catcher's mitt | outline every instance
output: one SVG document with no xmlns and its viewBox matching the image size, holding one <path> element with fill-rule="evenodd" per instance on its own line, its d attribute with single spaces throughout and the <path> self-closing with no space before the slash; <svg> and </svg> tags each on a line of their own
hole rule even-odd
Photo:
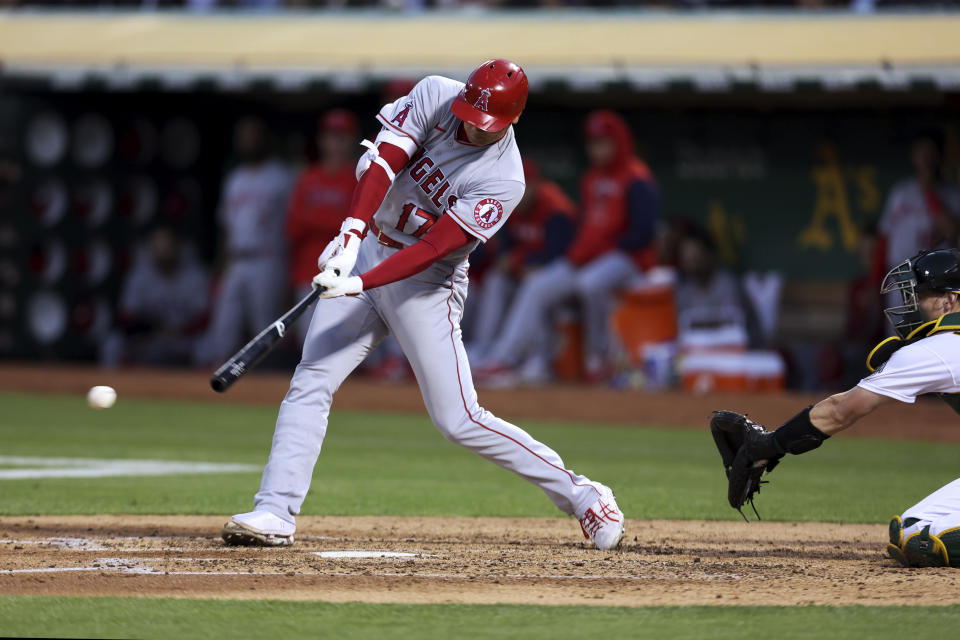
<svg viewBox="0 0 960 640">
<path fill-rule="evenodd" d="M 728 502 L 747 520 L 741 509 L 749 501 L 759 521 L 760 517 L 753 503 L 753 495 L 760 491 L 760 486 L 767 482 L 761 480 L 762 475 L 773 470 L 785 453 L 774 440 L 773 433 L 739 413 L 723 410 L 714 412 L 710 425 L 710 430 L 722 458 L 728 481 Z"/>
</svg>

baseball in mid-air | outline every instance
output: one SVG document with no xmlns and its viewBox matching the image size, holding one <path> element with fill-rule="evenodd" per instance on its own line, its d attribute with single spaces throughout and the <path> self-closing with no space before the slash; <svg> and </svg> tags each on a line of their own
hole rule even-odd
<svg viewBox="0 0 960 640">
<path fill-rule="evenodd" d="M 117 397 L 116 391 L 111 386 L 94 386 L 88 391 L 87 400 L 90 407 L 96 409 L 107 409 L 113 406 Z"/>
</svg>

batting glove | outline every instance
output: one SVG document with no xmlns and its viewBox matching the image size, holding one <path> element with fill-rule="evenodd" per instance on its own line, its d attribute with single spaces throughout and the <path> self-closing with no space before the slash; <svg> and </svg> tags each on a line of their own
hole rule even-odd
<svg viewBox="0 0 960 640">
<path fill-rule="evenodd" d="M 357 295 L 363 291 L 363 284 L 362 279 L 358 276 L 342 276 L 337 274 L 331 270 L 320 272 L 313 280 L 313 288 L 322 287 L 323 291 L 320 295 L 321 298 L 333 298 L 347 295 L 352 296 Z"/>
<path fill-rule="evenodd" d="M 351 272 L 355 264 L 360 244 L 366 232 L 366 222 L 348 216 L 343 222 L 339 234 L 332 240 L 328 244 L 318 259 L 318 267 L 321 271 L 332 270 L 340 274 L 346 275 Z"/>
</svg>

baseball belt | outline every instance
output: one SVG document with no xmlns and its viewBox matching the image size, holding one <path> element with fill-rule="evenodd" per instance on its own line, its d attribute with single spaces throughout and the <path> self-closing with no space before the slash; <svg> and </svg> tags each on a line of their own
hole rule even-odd
<svg viewBox="0 0 960 640">
<path fill-rule="evenodd" d="M 370 226 L 370 230 L 374 233 L 376 238 L 379 243 L 390 248 L 397 249 L 402 249 L 406 247 L 403 244 L 394 240 L 387 235 L 371 220 Z"/>
</svg>

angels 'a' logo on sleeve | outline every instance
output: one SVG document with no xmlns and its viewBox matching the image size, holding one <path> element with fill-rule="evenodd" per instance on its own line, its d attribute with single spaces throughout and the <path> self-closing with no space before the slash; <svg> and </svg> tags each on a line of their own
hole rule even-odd
<svg viewBox="0 0 960 640">
<path fill-rule="evenodd" d="M 488 101 L 491 94 L 491 90 L 487 88 L 483 88 L 473 106 L 478 109 L 484 112 L 488 112 Z"/>
<path fill-rule="evenodd" d="M 487 198 L 478 202 L 474 210 L 474 216 L 477 223 L 481 228 L 486 229 L 492 228 L 499 222 L 503 215 L 503 206 L 498 200 L 491 198 Z"/>
<path fill-rule="evenodd" d="M 392 123 L 402 128 L 413 106 L 413 102 L 407 102 L 404 106 L 390 121 Z"/>
</svg>

